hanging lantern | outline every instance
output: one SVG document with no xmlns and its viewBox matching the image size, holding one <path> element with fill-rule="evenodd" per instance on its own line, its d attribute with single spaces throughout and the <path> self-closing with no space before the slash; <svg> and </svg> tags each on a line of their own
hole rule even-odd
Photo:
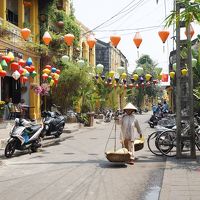
<svg viewBox="0 0 200 200">
<path fill-rule="evenodd" d="M 142 67 L 137 67 L 135 71 L 140 77 L 142 75 L 144 70 L 143 69 Z"/>
<path fill-rule="evenodd" d="M 121 74 L 122 79 L 126 79 L 127 75 L 125 72 Z"/>
<path fill-rule="evenodd" d="M 191 24 L 190 25 L 190 38 L 192 38 L 194 34 L 194 30 Z M 185 30 L 185 35 L 187 38 L 187 30 Z"/>
<path fill-rule="evenodd" d="M 52 39 L 51 36 L 48 31 L 46 31 L 43 36 L 43 38 L 42 38 L 45 44 L 48 45 L 50 44 L 48 43 L 50 43 Z"/>
<path fill-rule="evenodd" d="M 1 77 L 5 77 L 7 74 L 7 72 L 5 70 L 1 70 L 3 71 L 0 71 L 0 75 Z"/>
<path fill-rule="evenodd" d="M 139 77 L 139 81 L 142 83 L 144 80 L 145 79 L 141 76 Z"/>
<path fill-rule="evenodd" d="M 163 72 L 162 77 L 162 82 L 168 82 L 168 74 L 164 74 Z"/>
<path fill-rule="evenodd" d="M 13 53 L 11 52 L 9 52 L 7 56 L 10 57 L 10 61 L 14 61 L 14 57 L 15 58 Z"/>
<path fill-rule="evenodd" d="M 182 75 L 185 76 L 186 76 L 188 72 L 189 71 L 185 68 L 181 70 Z"/>
<path fill-rule="evenodd" d="M 120 75 L 125 72 L 125 68 L 123 67 L 119 67 L 118 66 L 117 71 Z"/>
<path fill-rule="evenodd" d="M 72 46 L 74 39 L 75 38 L 73 34 L 67 34 L 64 36 L 64 40 L 65 42 L 68 46 Z"/>
<path fill-rule="evenodd" d="M 52 67 L 50 65 L 46 65 L 45 68 L 51 70 Z"/>
<path fill-rule="evenodd" d="M 112 35 L 111 37 L 110 35 L 110 40 L 112 45 L 116 48 L 119 43 L 121 39 L 121 37 L 116 35 Z"/>
<path fill-rule="evenodd" d="M 101 75 L 101 79 L 104 80 L 105 80 L 105 76 L 103 75 Z"/>
<path fill-rule="evenodd" d="M 192 59 L 192 67 L 196 67 L 197 63 L 197 59 L 193 58 Z"/>
<path fill-rule="evenodd" d="M 11 66 L 12 71 L 15 71 L 19 69 L 19 64 L 17 62 L 13 62 L 12 61 Z"/>
<path fill-rule="evenodd" d="M 26 66 L 24 67 L 29 73 L 30 71 L 30 66 Z"/>
<path fill-rule="evenodd" d="M 139 77 L 138 74 L 134 74 L 133 77 L 134 80 L 137 81 Z"/>
<path fill-rule="evenodd" d="M 11 60 L 12 59 L 8 56 L 2 56 L 2 59 L 6 61 L 7 65 Z"/>
<path fill-rule="evenodd" d="M 147 74 L 145 75 L 146 81 L 149 81 L 152 76 L 150 75 L 152 74 Z"/>
<path fill-rule="evenodd" d="M 45 81 L 48 77 L 48 75 L 44 73 L 42 76 L 43 81 Z"/>
<path fill-rule="evenodd" d="M 18 62 L 20 66 L 23 66 L 21 67 L 25 66 L 26 62 L 26 61 L 22 59 L 21 58 Z"/>
<path fill-rule="evenodd" d="M 119 77 L 115 77 L 116 84 L 117 83 L 119 82 Z"/>
<path fill-rule="evenodd" d="M 35 66 L 31 65 L 29 71 L 29 72 L 33 72 L 35 70 Z"/>
<path fill-rule="evenodd" d="M 127 80 L 126 82 L 126 79 L 123 79 L 123 83 L 126 84 Z"/>
<path fill-rule="evenodd" d="M 58 68 L 56 71 L 57 74 L 60 74 L 61 72 Z"/>
<path fill-rule="evenodd" d="M 36 71 L 34 71 L 30 73 L 30 75 L 33 79 L 37 74 Z"/>
<path fill-rule="evenodd" d="M 98 64 L 97 63 L 96 68 L 97 73 L 101 73 L 100 74 L 103 72 L 104 66 L 102 64 Z"/>
<path fill-rule="evenodd" d="M 162 73 L 160 73 L 157 78 L 159 79 L 157 80 L 161 80 L 162 78 Z"/>
<path fill-rule="evenodd" d="M 3 69 L 1 65 L 0 66 L 0 71 L 4 70 Z"/>
<path fill-rule="evenodd" d="M 53 86 L 54 85 L 54 81 L 53 78 L 50 82 L 50 86 Z"/>
<path fill-rule="evenodd" d="M 115 72 L 114 71 L 110 71 L 109 73 L 109 77 L 113 78 L 112 77 L 114 76 Z"/>
<path fill-rule="evenodd" d="M 143 82 L 142 81 L 141 86 L 143 89 L 145 84 Z"/>
<path fill-rule="evenodd" d="M 18 71 L 21 75 L 24 71 L 24 68 L 23 68 L 20 66 L 18 70 Z"/>
<path fill-rule="evenodd" d="M 51 72 L 54 73 L 55 73 L 57 69 L 54 67 L 52 67 Z"/>
<path fill-rule="evenodd" d="M 134 86 L 132 83 L 128 85 L 128 86 L 131 90 Z"/>
<path fill-rule="evenodd" d="M 61 60 L 63 64 L 66 64 L 69 60 L 69 56 L 65 55 L 63 56 L 62 56 Z"/>
<path fill-rule="evenodd" d="M 31 76 L 29 75 L 31 74 L 27 71 L 25 75 L 23 76 L 28 77 Z"/>
<path fill-rule="evenodd" d="M 26 7 L 30 8 L 32 5 L 33 4 L 29 1 L 25 1 L 23 2 L 24 6 L 25 7 Z"/>
<path fill-rule="evenodd" d="M 89 36 L 87 39 L 87 43 L 90 49 L 94 49 L 93 48 L 96 43 L 96 38 L 95 40 L 94 36 Z"/>
<path fill-rule="evenodd" d="M 169 74 L 171 79 L 174 79 L 175 75 L 175 72 L 173 71 L 172 70 Z"/>
<path fill-rule="evenodd" d="M 28 40 L 29 36 L 30 38 L 31 30 L 27 28 L 25 28 L 21 30 L 21 36 L 22 36 L 24 40 Z"/>
<path fill-rule="evenodd" d="M 176 71 L 176 64 L 175 62 L 172 66 L 173 70 Z"/>
<path fill-rule="evenodd" d="M 58 80 L 54 80 L 54 84 L 57 85 L 58 84 Z"/>
<path fill-rule="evenodd" d="M 59 79 L 59 76 L 56 72 L 54 75 L 54 79 L 57 80 Z"/>
<path fill-rule="evenodd" d="M 96 80 L 98 80 L 99 76 L 97 73 L 95 76 Z"/>
<path fill-rule="evenodd" d="M 163 53 L 165 51 L 164 46 L 165 43 L 169 35 L 169 31 L 163 30 L 158 32 L 159 36 L 161 39 L 163 43 Z"/>
<path fill-rule="evenodd" d="M 147 83 L 146 83 L 147 88 L 148 87 L 152 84 L 148 81 Z"/>
<path fill-rule="evenodd" d="M 110 76 L 107 81 L 108 81 L 109 84 L 112 80 L 112 78 Z"/>
<path fill-rule="evenodd" d="M 12 77 L 16 80 L 18 80 L 20 78 L 20 74 L 17 70 L 13 72 Z"/>
<path fill-rule="evenodd" d="M 52 79 L 52 76 L 48 76 L 47 81 L 50 83 Z"/>
<path fill-rule="evenodd" d="M 7 68 L 8 66 L 7 62 L 4 60 L 1 61 L 1 65 L 3 68 Z"/>
<path fill-rule="evenodd" d="M 25 69 L 24 70 L 22 74 L 24 77 L 28 71 Z"/>
<path fill-rule="evenodd" d="M 20 81 L 23 85 L 24 84 L 28 81 L 28 78 L 25 76 L 21 76 L 23 77 L 20 77 Z"/>
<path fill-rule="evenodd" d="M 29 57 L 26 62 L 26 64 L 29 66 L 33 64 L 31 63 L 33 63 L 31 58 Z"/>
<path fill-rule="evenodd" d="M 85 64 L 85 61 L 83 60 L 78 60 L 77 63 L 81 69 Z"/>
<path fill-rule="evenodd" d="M 41 72 L 48 74 L 52 71 L 46 68 Z"/>
<path fill-rule="evenodd" d="M 158 80 L 154 79 L 153 82 L 155 86 L 158 82 Z"/>
<path fill-rule="evenodd" d="M 137 48 L 138 50 L 142 42 L 142 38 L 139 32 L 135 32 L 137 33 L 135 35 L 133 41 L 135 44 Z M 138 53 L 138 58 L 139 56 L 139 50 L 137 51 Z"/>
<path fill-rule="evenodd" d="M 139 87 L 139 83 L 138 85 L 137 83 L 135 87 L 138 89 Z"/>
</svg>

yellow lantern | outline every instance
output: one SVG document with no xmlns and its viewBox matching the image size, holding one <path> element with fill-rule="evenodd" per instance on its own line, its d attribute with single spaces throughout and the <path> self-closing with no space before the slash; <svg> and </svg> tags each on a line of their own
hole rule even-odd
<svg viewBox="0 0 200 200">
<path fill-rule="evenodd" d="M 14 54 L 11 52 L 9 52 L 7 56 L 10 57 L 11 61 L 15 60 L 14 59 Z"/>
<path fill-rule="evenodd" d="M 174 79 L 175 75 L 175 73 L 176 72 L 172 71 L 168 74 L 170 74 L 170 78 Z"/>
<path fill-rule="evenodd" d="M 0 67 L 0 71 L 2 71 L 3 70 L 1 64 Z"/>
<path fill-rule="evenodd" d="M 126 79 L 127 75 L 125 72 L 123 73 L 122 73 L 121 77 L 123 78 L 121 79 Z"/>
<path fill-rule="evenodd" d="M 133 77 L 134 80 L 137 81 L 139 77 L 138 74 L 134 74 Z"/>
<path fill-rule="evenodd" d="M 109 77 L 113 78 L 112 77 L 114 76 L 115 72 L 114 71 L 110 71 L 109 73 Z"/>
<path fill-rule="evenodd" d="M 54 75 L 54 79 L 58 80 L 59 78 L 59 76 L 56 72 Z"/>
<path fill-rule="evenodd" d="M 48 74 L 52 71 L 50 70 L 47 68 L 46 67 L 43 71 L 43 73 L 44 73 Z"/>
<path fill-rule="evenodd" d="M 146 74 L 145 77 L 148 82 L 152 76 L 150 74 Z"/>
<path fill-rule="evenodd" d="M 54 85 L 54 81 L 53 78 L 50 82 L 50 86 L 53 86 Z"/>
<path fill-rule="evenodd" d="M 187 75 L 188 70 L 184 68 L 184 69 L 181 70 L 182 75 L 185 76 Z"/>
<path fill-rule="evenodd" d="M 162 78 L 162 74 L 161 72 L 158 76 L 158 80 L 161 80 Z"/>
<path fill-rule="evenodd" d="M 25 68 L 24 71 L 22 73 L 23 76 L 26 76 L 24 75 L 28 73 L 28 72 Z"/>
</svg>

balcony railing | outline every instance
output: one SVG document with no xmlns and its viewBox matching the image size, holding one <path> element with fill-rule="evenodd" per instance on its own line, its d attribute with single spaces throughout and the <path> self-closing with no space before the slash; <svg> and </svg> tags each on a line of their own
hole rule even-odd
<svg viewBox="0 0 200 200">
<path fill-rule="evenodd" d="M 28 44 L 29 42 L 29 47 L 31 42 L 33 45 L 33 41 L 32 43 L 34 37 L 35 36 L 31 35 L 28 41 L 25 41 L 21 36 L 21 29 L 13 24 L 6 21 L 1 18 L 0 19 L 0 40 L 3 40 L 15 46 L 16 47 L 20 48 L 24 50 L 26 50 Z M 32 49 L 29 50 L 35 51 L 33 47 Z"/>
</svg>

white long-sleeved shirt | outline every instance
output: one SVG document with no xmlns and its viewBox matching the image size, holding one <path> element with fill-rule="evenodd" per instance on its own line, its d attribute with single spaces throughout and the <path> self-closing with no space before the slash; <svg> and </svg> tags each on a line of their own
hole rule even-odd
<svg viewBox="0 0 200 200">
<path fill-rule="evenodd" d="M 127 139 L 133 141 L 137 138 L 138 138 L 139 135 L 137 134 L 142 134 L 141 131 L 141 129 L 139 125 L 138 121 L 135 117 L 134 114 L 129 115 L 125 114 L 122 118 L 121 127 L 121 132 L 122 132 L 120 137 L 121 137 L 122 140 Z M 137 131 L 134 130 L 137 129 Z"/>
</svg>

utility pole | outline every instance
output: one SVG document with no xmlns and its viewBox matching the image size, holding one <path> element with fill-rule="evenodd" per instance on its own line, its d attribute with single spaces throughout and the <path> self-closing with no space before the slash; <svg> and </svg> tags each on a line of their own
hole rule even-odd
<svg viewBox="0 0 200 200">
<path fill-rule="evenodd" d="M 184 6 L 176 1 L 176 20 L 177 18 L 176 25 L 176 64 L 177 68 L 176 69 L 176 122 L 177 130 L 176 128 L 177 140 L 177 149 L 176 147 L 177 158 L 196 158 L 195 143 L 194 121 L 193 106 L 193 85 L 192 62 L 191 45 L 190 30 L 190 24 L 187 24 L 187 28 L 185 22 L 180 21 L 180 10 L 185 8 Z M 183 152 L 182 144 L 186 141 L 189 142 L 190 152 L 189 156 Z M 187 121 L 189 125 L 189 130 L 190 128 L 189 134 L 183 134 L 184 130 L 181 125 L 182 121 Z M 181 40 L 180 37 L 181 28 L 186 28 L 187 40 Z M 181 57 L 181 51 L 183 48 L 187 48 L 187 57 L 185 58 Z M 182 68 L 186 67 L 188 68 L 188 75 L 184 76 L 181 73 Z"/>
</svg>

